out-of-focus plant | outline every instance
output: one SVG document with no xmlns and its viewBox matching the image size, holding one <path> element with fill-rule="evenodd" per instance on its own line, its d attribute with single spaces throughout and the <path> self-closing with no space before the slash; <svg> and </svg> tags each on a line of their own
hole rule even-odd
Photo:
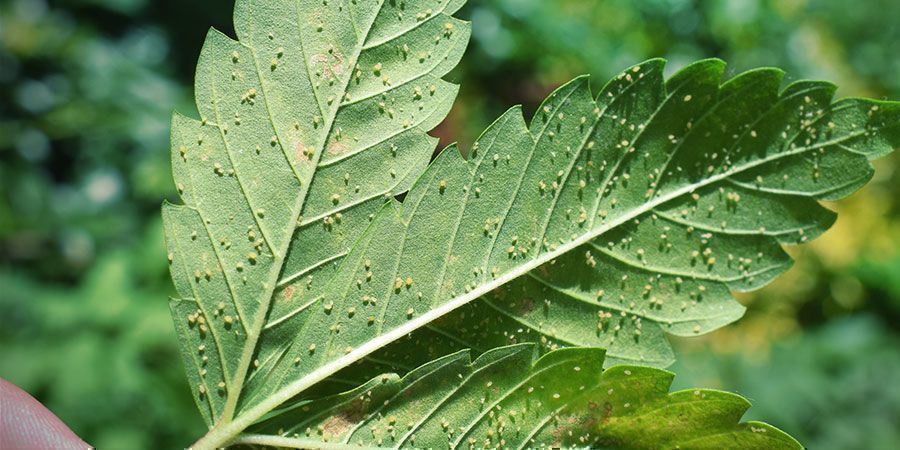
<svg viewBox="0 0 900 450">
<path fill-rule="evenodd" d="M 169 292 L 164 265 L 157 261 L 163 254 L 157 210 L 160 196 L 172 192 L 166 148 L 168 141 L 168 115 L 173 105 L 187 100 L 187 89 L 166 64 L 170 53 L 165 31 L 155 24 L 140 25 L 130 14 L 140 10 L 143 1 L 68 1 L 65 9 L 39 0 L 17 0 L 0 4 L 0 193 L 0 315 L 5 319 L 0 335 L 0 375 L 30 391 L 91 444 L 109 448 L 175 447 L 202 427 L 183 398 L 186 389 L 178 365 L 170 363 L 177 356 L 165 305 L 157 300 Z M 112 27 L 113 22 L 131 23 L 131 26 Z"/>
<path fill-rule="evenodd" d="M 193 409 L 173 342 L 168 310 L 159 307 L 159 298 L 168 292 L 156 284 L 156 278 L 166 273 L 158 220 L 153 220 L 149 233 L 130 246 L 106 253 L 96 262 L 77 286 L 55 287 L 43 285 L 20 274 L 0 274 L 0 317 L 4 317 L 4 326 L 0 328 L 0 369 L 4 378 L 32 393 L 82 437 L 99 448 L 173 448 L 182 445 L 186 436 L 195 435 L 204 428 Z"/>
<path fill-rule="evenodd" d="M 3 160 L 0 189 L 3 214 L 0 219 L 0 265 L 47 280 L 72 281 L 85 272 L 99 254 L 116 249 L 141 227 L 160 195 L 168 192 L 170 176 L 163 150 L 167 144 L 168 111 L 185 97 L 185 88 L 168 74 L 165 64 L 168 45 L 161 31 L 153 27 L 129 29 L 110 39 L 63 10 L 51 9 L 41 1 L 19 0 L 0 6 L 0 86 L 6 98 L 0 107 L 0 150 Z"/>
</svg>

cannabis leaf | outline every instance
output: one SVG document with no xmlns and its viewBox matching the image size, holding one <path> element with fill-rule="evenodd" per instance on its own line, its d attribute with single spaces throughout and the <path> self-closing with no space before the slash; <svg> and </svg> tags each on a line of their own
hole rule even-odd
<svg viewBox="0 0 900 450">
<path fill-rule="evenodd" d="M 405 191 L 425 167 L 437 142 L 424 133 L 444 119 L 458 88 L 439 79 L 459 61 L 469 37 L 469 25 L 449 16 L 464 3 L 459 0 L 403 1 L 240 0 L 235 7 L 235 25 L 239 43 L 212 29 L 208 35 L 197 67 L 196 92 L 200 121 L 176 114 L 172 120 L 173 173 L 185 206 L 165 205 L 163 209 L 172 274 L 179 297 L 171 303 L 190 380 L 206 423 L 229 422 L 236 412 L 276 288 L 286 280 L 326 266 L 355 239 L 387 197 Z M 290 300 L 289 290 L 279 291 Z"/>
<path fill-rule="evenodd" d="M 465 160 L 453 146 L 425 168 L 436 141 L 424 134 L 446 115 L 457 88 L 439 79 L 458 62 L 469 36 L 468 25 L 451 17 L 464 0 L 239 0 L 234 13 L 239 42 L 211 30 L 198 63 L 196 90 L 200 121 L 176 114 L 173 120 L 173 173 L 185 206 L 163 206 L 172 275 L 179 295 L 171 304 L 195 398 L 211 431 L 196 448 L 224 445 L 275 408 L 362 360 L 367 374 L 404 363 L 409 371 L 432 357 L 425 350 L 406 360 L 374 354 L 411 334 L 440 356 L 460 346 L 486 350 L 499 341 L 542 339 L 549 343 L 610 347 L 610 360 L 665 365 L 671 357 L 664 334 L 698 334 L 735 320 L 743 312 L 728 291 L 758 288 L 790 263 L 779 244 L 803 241 L 827 228 L 834 218 L 815 201 L 841 197 L 860 187 L 871 175 L 870 159 L 891 151 L 900 141 L 900 105 L 853 98 L 832 103 L 832 84 L 799 82 L 778 93 L 781 73 L 771 68 L 748 72 L 719 85 L 725 64 L 714 59 L 692 64 L 665 82 L 661 59 L 629 68 L 593 97 L 585 76 L 551 94 L 529 126 L 516 107 L 485 131 Z M 437 320 L 473 302 L 479 310 L 459 312 L 444 323 Z M 391 197 L 408 190 L 403 205 Z"/>
<path fill-rule="evenodd" d="M 575 447 L 637 449 L 678 448 L 739 448 L 802 449 L 796 441 L 772 426 L 758 422 L 738 423 L 750 403 L 735 394 L 710 390 L 668 391 L 674 375 L 662 370 L 644 367 L 619 366 L 603 371 L 604 351 L 599 349 L 573 348 L 553 351 L 536 360 L 535 346 L 529 343 L 490 350 L 472 362 L 468 351 L 459 352 L 426 364 L 401 378 L 393 374 L 380 376 L 352 391 L 321 400 L 296 402 L 250 430 L 237 442 L 291 448 L 355 447 L 376 448 L 502 448 Z"/>
<path fill-rule="evenodd" d="M 357 246 L 358 261 L 348 263 L 335 283 L 305 292 L 301 307 L 269 321 L 284 336 L 302 336 L 302 325 L 314 309 L 353 316 L 332 320 L 330 332 L 342 340 L 343 350 L 366 342 L 341 328 L 363 326 L 361 335 L 382 330 L 387 319 L 405 334 L 433 321 L 410 338 L 381 351 L 352 374 L 345 372 L 331 382 L 359 383 L 376 369 L 405 371 L 461 348 L 482 351 L 512 342 L 541 341 L 546 345 L 608 347 L 608 362 L 666 366 L 673 360 L 665 334 L 689 336 L 705 333 L 738 319 L 744 311 L 730 293 L 760 288 L 789 267 L 791 261 L 780 245 L 805 243 L 830 227 L 835 215 L 817 202 L 848 196 L 872 176 L 870 161 L 900 146 L 900 109 L 897 104 L 860 99 L 832 100 L 835 86 L 824 82 L 797 82 L 778 92 L 782 73 L 774 68 L 743 73 L 720 85 L 725 64 L 715 59 L 689 65 L 668 81 L 663 80 L 663 60 L 652 60 L 624 71 L 593 99 L 585 77 L 560 88 L 541 107 L 528 129 L 516 108 L 507 113 L 478 140 L 468 161 L 462 161 L 455 149 L 446 150 L 412 190 L 394 219 L 381 219 L 373 237 Z M 318 335 L 296 344 L 317 346 Z M 285 350 L 285 344 L 271 344 L 274 354 Z M 464 307 L 438 320 L 438 316 L 458 306 Z M 381 310 L 396 316 L 382 320 Z"/>
</svg>

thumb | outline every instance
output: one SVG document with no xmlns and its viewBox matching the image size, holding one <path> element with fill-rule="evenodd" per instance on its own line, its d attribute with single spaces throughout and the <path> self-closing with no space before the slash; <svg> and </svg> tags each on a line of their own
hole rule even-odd
<svg viewBox="0 0 900 450">
<path fill-rule="evenodd" d="M 92 448 L 80 439 L 56 416 L 30 395 L 14 385 L 0 378 L 0 449 L 8 450 L 33 449 L 87 449 Z"/>
</svg>

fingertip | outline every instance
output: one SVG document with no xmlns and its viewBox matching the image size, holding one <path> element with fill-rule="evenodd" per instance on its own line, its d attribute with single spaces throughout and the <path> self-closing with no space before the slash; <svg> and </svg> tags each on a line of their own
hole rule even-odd
<svg viewBox="0 0 900 450">
<path fill-rule="evenodd" d="M 0 377 L 0 449 L 8 450 L 43 449 L 88 449 L 93 448 L 83 441 L 73 432 L 55 415 L 30 395 L 21 389 Z"/>
</svg>

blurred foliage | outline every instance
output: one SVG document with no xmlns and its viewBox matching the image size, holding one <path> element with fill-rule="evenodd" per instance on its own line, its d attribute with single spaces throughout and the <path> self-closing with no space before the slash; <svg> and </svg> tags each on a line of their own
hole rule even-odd
<svg viewBox="0 0 900 450">
<path fill-rule="evenodd" d="M 698 0 L 548 0 L 471 0 L 469 19 L 476 21 L 473 36 L 474 43 L 464 64 L 463 99 L 469 110 L 479 110 L 482 117 L 469 123 L 471 133 L 477 133 L 482 122 L 487 122 L 514 103 L 524 103 L 533 109 L 549 90 L 579 74 L 589 72 L 599 84 L 634 62 L 657 56 L 669 59 L 668 73 L 673 73 L 691 61 L 708 57 L 720 57 L 729 63 L 729 73 L 735 73 L 761 66 L 777 66 L 787 71 L 786 80 L 813 78 L 835 81 L 841 88 L 838 94 L 896 98 L 900 92 L 900 27 L 896 19 L 900 14 L 900 3 L 893 0 L 864 0 L 851 9 L 841 0 L 702 1 Z M 476 136 L 464 133 L 469 140 Z"/>
<path fill-rule="evenodd" d="M 0 274 L 3 293 L 0 297 L 0 311 L 8 323 L 0 329 L 2 367 L 0 374 L 38 398 L 80 435 L 99 448 L 182 448 L 189 438 L 202 433 L 204 427 L 192 401 L 174 341 L 168 309 L 160 306 L 167 293 L 157 280 L 167 273 L 164 252 L 159 244 L 162 237 L 160 220 L 153 219 L 148 226 L 148 232 L 136 244 L 105 252 L 75 287 L 46 285 L 22 275 Z"/>
<path fill-rule="evenodd" d="M 180 447 L 202 432 L 202 423 L 191 404 L 165 300 L 172 291 L 166 273 L 158 214 L 160 201 L 175 194 L 169 170 L 168 127 L 171 109 L 192 113 L 191 87 L 195 62 L 208 25 L 230 33 L 231 1 L 173 0 L 0 0 L 0 289 L 0 375 L 34 394 L 87 441 L 102 448 Z M 451 78 L 463 85 L 459 101 L 437 134 L 468 146 L 485 126 L 512 104 L 523 103 L 529 112 L 556 86 L 580 73 L 591 73 L 598 83 L 628 65 L 653 56 L 667 57 L 670 73 L 692 60 L 715 56 L 729 61 L 731 73 L 759 66 L 778 66 L 787 70 L 787 80 L 818 78 L 837 82 L 840 94 L 900 99 L 900 1 L 863 0 L 848 6 L 844 0 L 636 0 L 471 0 L 463 14 L 476 22 L 468 56 Z M 811 245 L 790 250 L 799 259 L 796 268 L 767 289 L 742 297 L 750 307 L 746 320 L 680 347 L 680 382 L 736 390 L 755 400 L 755 412 L 818 448 L 881 448 L 900 441 L 900 395 L 887 382 L 900 376 L 900 251 L 900 193 L 896 157 L 881 162 L 874 182 L 858 195 L 835 206 L 842 214 L 834 230 Z"/>
</svg>

